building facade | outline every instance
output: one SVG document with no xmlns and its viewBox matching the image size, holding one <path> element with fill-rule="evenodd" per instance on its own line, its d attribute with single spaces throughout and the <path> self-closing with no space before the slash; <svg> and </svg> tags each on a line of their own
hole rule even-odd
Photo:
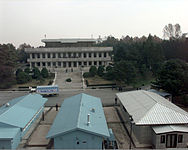
<svg viewBox="0 0 188 150">
<path fill-rule="evenodd" d="M 45 43 L 45 47 L 39 48 L 26 48 L 25 50 L 29 55 L 28 61 L 30 65 L 31 69 L 33 67 L 43 68 L 45 67 L 49 69 L 53 69 L 57 68 L 57 69 L 78 68 L 87 68 L 87 69 L 91 66 L 98 66 L 102 65 L 107 66 L 111 61 L 111 53 L 113 49 L 112 47 L 95 47 L 94 44 L 96 44 L 96 40 L 92 39 L 44 39 L 41 41 Z"/>
<path fill-rule="evenodd" d="M 47 99 L 38 94 L 28 94 L 30 95 L 23 96 L 12 100 L 1 107 L 0 108 L 0 149 L 16 149 L 18 146 L 23 137 L 28 131 L 32 125 L 36 120 L 39 116 L 41 116 L 44 109 L 44 104 L 47 100 Z"/>
<path fill-rule="evenodd" d="M 102 149 L 103 147 L 103 143 L 104 139 L 110 138 L 111 133 L 110 135 L 109 131 L 104 114 L 101 101 L 100 98 L 95 97 L 82 93 L 65 99 L 62 104 L 60 109 L 48 133 L 47 138 L 49 138 L 54 141 L 54 149 Z"/>
<path fill-rule="evenodd" d="M 116 94 L 119 101 L 120 107 L 123 113 L 123 116 L 128 123 L 130 128 L 132 125 L 132 130 L 138 142 L 143 145 L 147 145 L 148 147 L 152 147 L 157 149 L 172 148 L 187 148 L 188 144 L 188 113 L 186 112 L 158 94 L 152 92 L 141 90 L 136 91 L 126 92 Z M 130 118 L 134 119 L 131 122 Z"/>
</svg>

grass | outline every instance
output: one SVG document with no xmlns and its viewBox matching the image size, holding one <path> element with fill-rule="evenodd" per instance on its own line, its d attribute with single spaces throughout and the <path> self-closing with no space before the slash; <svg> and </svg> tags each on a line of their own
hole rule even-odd
<svg viewBox="0 0 188 150">
<path fill-rule="evenodd" d="M 106 80 L 101 77 L 97 76 L 93 77 L 86 78 L 87 81 L 88 79 L 88 84 L 91 85 L 95 85 L 108 84 L 113 84 L 116 82 L 112 81 Z"/>
</svg>

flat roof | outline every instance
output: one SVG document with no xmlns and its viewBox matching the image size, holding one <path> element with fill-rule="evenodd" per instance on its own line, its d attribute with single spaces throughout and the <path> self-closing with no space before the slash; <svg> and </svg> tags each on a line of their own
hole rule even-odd
<svg viewBox="0 0 188 150">
<path fill-rule="evenodd" d="M 136 91 L 124 92 L 116 94 L 119 99 L 129 114 L 130 116 L 131 114 L 133 118 L 136 125 L 159 125 L 178 124 L 187 124 L 188 122 L 188 113 L 182 109 L 167 100 L 161 96 L 155 93 L 147 91 L 142 90 L 138 90 Z"/>
<path fill-rule="evenodd" d="M 106 137 L 110 137 L 109 132 L 104 114 L 103 108 L 102 105 L 100 98 L 95 97 L 82 93 L 65 99 L 60 108 L 59 112 L 56 117 L 50 130 L 48 133 L 47 138 L 51 138 L 55 137 L 59 135 L 68 134 L 68 132 L 72 132 L 73 131 L 78 130 L 82 131 L 99 136 Z M 90 115 L 90 122 L 88 126 L 87 122 L 87 118 L 89 113 Z"/>
<path fill-rule="evenodd" d="M 72 43 L 85 42 L 91 42 L 95 43 L 98 41 L 96 39 L 90 38 L 73 38 L 67 39 L 69 38 L 65 39 L 42 39 L 41 41 L 45 43 L 52 42 L 68 43 Z"/>
</svg>

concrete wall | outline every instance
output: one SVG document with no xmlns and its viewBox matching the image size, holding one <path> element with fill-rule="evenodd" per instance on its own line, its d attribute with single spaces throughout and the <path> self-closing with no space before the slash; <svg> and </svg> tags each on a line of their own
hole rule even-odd
<svg viewBox="0 0 188 150">
<path fill-rule="evenodd" d="M 87 132 L 77 131 L 73 131 L 73 132 L 65 134 L 66 135 L 61 135 L 57 137 L 54 138 L 54 148 L 57 149 L 102 149 L 102 144 L 103 138 L 101 137 L 86 133 Z"/>
<path fill-rule="evenodd" d="M 11 149 L 11 139 L 7 139 L 7 140 L 0 139 L 0 149 Z"/>
</svg>

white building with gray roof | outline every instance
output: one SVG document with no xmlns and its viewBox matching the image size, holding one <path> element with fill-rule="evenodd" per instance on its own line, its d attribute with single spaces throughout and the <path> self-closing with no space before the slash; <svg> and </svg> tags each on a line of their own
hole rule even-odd
<svg viewBox="0 0 188 150">
<path fill-rule="evenodd" d="M 186 148 L 188 141 L 188 113 L 159 95 L 155 93 L 147 91 L 141 90 L 137 90 L 139 91 L 134 91 L 119 93 L 116 94 L 120 104 L 120 106 L 127 121 L 129 121 L 129 117 L 132 116 L 134 123 L 132 127 L 133 132 L 140 144 L 148 144 L 155 148 Z"/>
<path fill-rule="evenodd" d="M 94 39 L 76 39 L 72 38 L 74 39 L 44 39 L 41 41 L 45 43 L 45 47 L 35 48 L 26 48 L 25 50 L 28 55 L 29 53 L 29 57 L 27 61 L 29 62 L 31 68 L 34 67 L 42 68 L 46 67 L 48 69 L 63 69 L 74 68 L 72 69 L 80 68 L 84 68 L 88 69 L 92 66 L 101 66 L 99 65 L 108 66 L 111 61 L 111 53 L 114 49 L 111 47 L 103 47 L 95 46 L 98 40 Z"/>
</svg>

